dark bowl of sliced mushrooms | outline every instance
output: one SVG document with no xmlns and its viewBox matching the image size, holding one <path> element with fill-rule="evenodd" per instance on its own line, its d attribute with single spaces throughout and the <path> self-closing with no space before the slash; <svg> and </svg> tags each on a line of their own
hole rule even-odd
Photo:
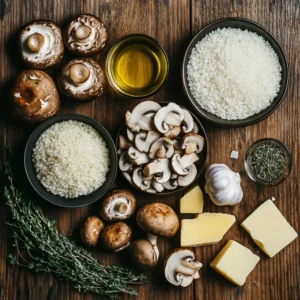
<svg viewBox="0 0 300 300">
<path fill-rule="evenodd" d="M 177 192 L 190 186 L 194 183 L 203 171 L 208 151 L 208 142 L 206 133 L 200 121 L 188 110 L 172 102 L 168 103 L 164 102 L 144 101 L 135 106 L 132 111 L 127 111 L 125 117 L 125 124 L 120 129 L 117 138 L 117 146 L 119 158 L 119 169 L 128 182 L 132 184 L 135 188 L 147 193 L 155 193 L 163 195 Z"/>
</svg>

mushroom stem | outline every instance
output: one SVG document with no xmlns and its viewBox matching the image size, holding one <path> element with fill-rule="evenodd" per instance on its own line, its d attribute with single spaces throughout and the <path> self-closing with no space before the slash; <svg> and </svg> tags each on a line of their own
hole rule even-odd
<svg viewBox="0 0 300 300">
<path fill-rule="evenodd" d="M 81 40 L 86 38 L 90 36 L 91 32 L 92 31 L 90 27 L 85 25 L 81 25 L 76 29 L 75 34 L 75 38 L 79 40 Z"/>
<path fill-rule="evenodd" d="M 28 48 L 33 52 L 39 52 L 42 47 L 44 44 L 44 36 L 42 34 L 38 33 L 34 33 L 28 37 L 28 42 L 27 40 L 28 46 Z"/>
<path fill-rule="evenodd" d="M 157 245 L 157 236 L 151 235 L 153 234 L 148 233 L 147 236 L 147 238 L 152 245 L 153 245 L 157 258 L 158 261 L 159 255 L 159 251 Z"/>
<path fill-rule="evenodd" d="M 193 278 L 196 279 L 200 278 L 200 275 L 198 270 L 194 275 Z"/>
<path fill-rule="evenodd" d="M 191 262 L 185 261 L 181 261 L 179 267 L 178 267 L 174 270 L 178 273 L 180 273 L 186 276 L 194 276 L 195 274 L 199 269 L 202 265 L 201 263 L 192 261 Z"/>
<path fill-rule="evenodd" d="M 89 77 L 90 76 L 90 72 L 88 68 L 82 63 L 74 63 L 76 64 L 72 64 L 69 69 L 69 75 L 71 80 L 76 84 L 85 82 Z"/>
<path fill-rule="evenodd" d="M 119 213 L 123 214 L 127 211 L 128 207 L 127 204 L 123 203 L 122 203 L 118 205 L 117 204 L 117 209 L 116 209 Z"/>
</svg>

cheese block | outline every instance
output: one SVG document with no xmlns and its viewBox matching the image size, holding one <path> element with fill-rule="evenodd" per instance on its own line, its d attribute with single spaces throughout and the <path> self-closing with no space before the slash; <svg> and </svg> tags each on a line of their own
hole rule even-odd
<svg viewBox="0 0 300 300">
<path fill-rule="evenodd" d="M 242 286 L 245 282 L 247 277 L 251 272 L 254 268 L 260 259 L 260 258 L 249 250 L 249 249 L 235 241 L 230 240 L 220 252 L 210 265 L 214 269 L 226 278 L 234 283 L 239 286 Z"/>
<path fill-rule="evenodd" d="M 253 239 L 256 244 L 270 257 L 273 257 L 295 239 L 298 235 L 297 233 L 286 220 L 279 210 L 271 200 L 267 200 L 252 213 L 241 225 L 242 227 L 246 229 Z"/>
<path fill-rule="evenodd" d="M 187 193 L 180 199 L 180 213 L 190 213 L 194 214 L 203 212 L 203 206 L 204 202 L 203 198 L 203 194 L 199 186 L 196 186 Z"/>
<path fill-rule="evenodd" d="M 222 239 L 224 235 L 235 222 L 235 216 L 227 214 L 215 213 L 203 213 L 198 215 L 195 219 L 185 219 L 181 220 L 181 247 L 192 247 L 206 245 L 214 244 L 218 242 Z"/>
</svg>

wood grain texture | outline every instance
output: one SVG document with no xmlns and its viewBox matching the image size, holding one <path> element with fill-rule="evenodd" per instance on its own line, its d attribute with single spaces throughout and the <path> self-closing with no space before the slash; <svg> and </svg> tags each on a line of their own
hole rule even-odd
<svg viewBox="0 0 300 300">
<path fill-rule="evenodd" d="M 178 1 L 156 0 L 88 0 L 75 1 L 61 0 L 43 0 L 39 1 L 23 0 L 0 0 L 0 78 L 1 98 L 0 141 L 0 172 L 5 157 L 4 144 L 23 144 L 35 126 L 25 126 L 14 123 L 7 117 L 6 104 L 8 100 L 7 95 L 11 80 L 22 68 L 14 41 L 14 37 L 21 26 L 34 19 L 45 18 L 53 19 L 62 26 L 71 18 L 81 13 L 91 13 L 100 17 L 107 26 L 110 34 L 109 47 L 95 57 L 103 66 L 108 49 L 115 41 L 125 35 L 133 33 L 145 33 L 157 38 L 165 48 L 170 62 L 170 74 L 166 83 L 160 91 L 150 99 L 158 101 L 175 101 L 191 109 L 183 93 L 180 76 L 181 64 L 184 52 L 192 36 L 205 25 L 217 19 L 232 16 L 246 17 L 258 22 L 268 28 L 278 39 L 287 53 L 290 69 L 289 88 L 285 99 L 279 109 L 267 119 L 256 125 L 245 128 L 227 129 L 216 128 L 205 122 L 210 144 L 208 163 L 219 162 L 225 163 L 235 170 L 241 172 L 245 198 L 237 207 L 216 207 L 205 197 L 205 211 L 234 213 L 238 221 L 221 242 L 215 245 L 195 249 L 196 257 L 205 265 L 201 271 L 201 278 L 185 289 L 176 288 L 167 284 L 162 274 L 162 260 L 171 249 L 179 246 L 178 237 L 168 241 L 159 239 L 158 244 L 161 253 L 158 267 L 152 272 L 148 272 L 150 284 L 139 288 L 139 299 L 191 300 L 247 299 L 294 300 L 300 299 L 300 271 L 299 238 L 272 259 L 268 258 L 261 252 L 248 235 L 239 225 L 260 203 L 273 195 L 276 199 L 276 204 L 298 233 L 300 229 L 299 219 L 300 213 L 299 167 L 300 151 L 299 147 L 300 91 L 299 83 L 300 77 L 300 4 L 298 0 L 185 0 Z M 69 285 L 56 279 L 50 274 L 34 274 L 23 269 L 9 266 L 4 259 L 10 249 L 9 233 L 4 223 L 9 217 L 1 192 L 0 201 L 0 298 L 7 300 L 22 299 L 38 300 L 75 299 L 100 299 L 100 297 L 78 293 Z M 248 146 L 256 140 L 265 137 L 275 137 L 286 143 L 292 151 L 294 164 L 291 174 L 285 182 L 276 187 L 264 188 L 257 186 L 247 178 L 243 170 L 243 156 Z M 208 265 L 229 239 L 235 239 L 248 247 L 261 257 L 261 261 L 249 277 L 244 287 L 237 288 L 210 269 Z M 91 116 L 104 125 L 114 138 L 127 110 L 132 108 L 140 101 L 123 98 L 110 89 L 104 96 L 91 103 L 81 104 L 68 103 L 64 101 L 60 113 L 73 112 Z M 92 213 L 97 213 L 97 204 L 79 209 L 61 209 L 45 204 L 41 199 L 41 204 L 48 217 L 56 220 L 58 230 L 66 235 L 87 216 Z M 180 194 L 166 197 L 150 196 L 136 193 L 139 206 L 150 202 L 161 201 L 171 205 L 177 212 Z M 126 260 L 125 254 L 109 255 L 96 251 L 100 259 L 107 263 L 122 262 Z M 229 158 L 232 149 L 239 150 L 240 159 L 236 161 Z M 115 185 L 124 186 L 124 181 L 119 175 Z M 136 236 L 144 235 L 140 230 L 136 230 Z M 49 72 L 55 77 L 57 68 Z M 203 176 L 198 183 L 203 187 Z M 71 57 L 66 55 L 64 62 Z"/>
</svg>

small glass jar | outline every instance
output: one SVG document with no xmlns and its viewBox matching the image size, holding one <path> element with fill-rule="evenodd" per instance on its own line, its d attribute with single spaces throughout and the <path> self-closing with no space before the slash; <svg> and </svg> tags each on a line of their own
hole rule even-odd
<svg viewBox="0 0 300 300">
<path fill-rule="evenodd" d="M 252 144 L 248 149 L 246 153 L 244 158 L 244 162 L 245 170 L 250 179 L 257 183 L 262 185 L 265 186 L 271 186 L 276 185 L 284 181 L 288 176 L 291 170 L 292 166 L 292 158 L 291 153 L 288 147 L 282 142 L 276 139 L 272 138 L 265 138 L 257 141 Z M 269 180 L 263 180 L 257 176 L 253 170 L 250 164 L 251 164 L 251 157 L 258 146 L 265 145 L 267 144 L 273 144 L 279 147 L 283 151 L 285 158 L 284 169 L 282 175 L 277 178 L 271 181 Z"/>
</svg>

